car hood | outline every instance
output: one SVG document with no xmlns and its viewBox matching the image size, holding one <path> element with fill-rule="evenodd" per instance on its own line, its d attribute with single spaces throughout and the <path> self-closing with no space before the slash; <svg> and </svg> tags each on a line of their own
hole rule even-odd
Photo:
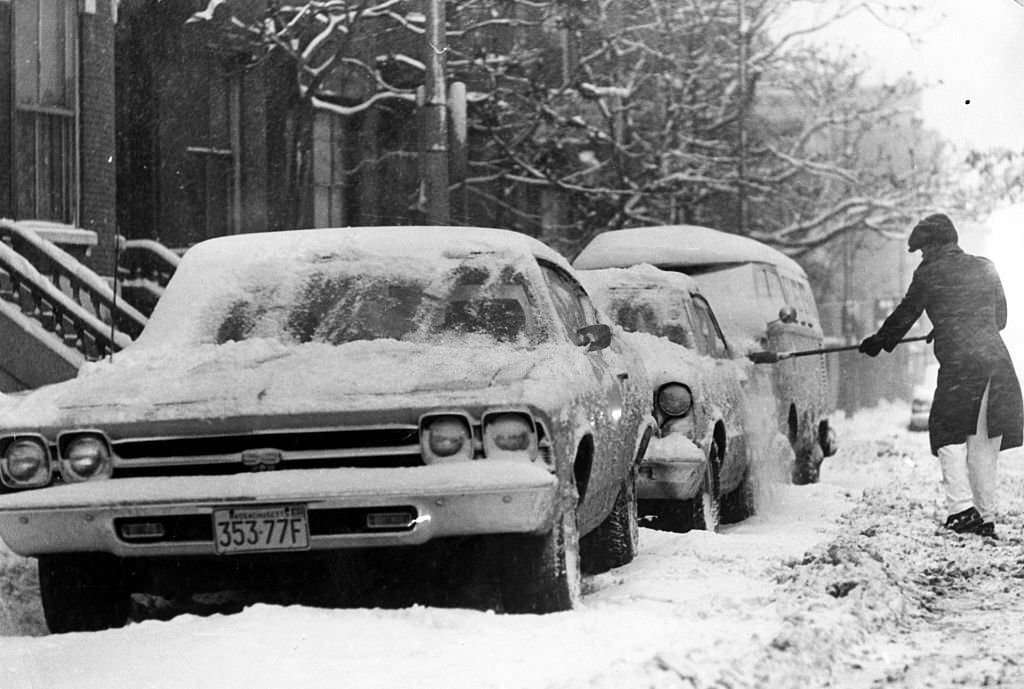
<svg viewBox="0 0 1024 689">
<path fill-rule="evenodd" d="M 183 350 L 129 348 L 110 361 L 88 364 L 75 379 L 39 389 L 19 399 L 6 398 L 0 406 L 0 426 L 10 429 L 94 425 L 180 419 L 212 419 L 242 416 L 280 415 L 484 404 L 531 404 L 545 410 L 559 406 L 580 387 L 580 375 L 594 376 L 584 350 L 567 345 L 550 344 L 528 349 L 490 342 L 476 346 L 408 343 L 393 341 L 354 342 L 336 346 L 318 343 L 286 346 L 274 340 L 249 340 L 244 342 L 199 346 Z"/>
</svg>

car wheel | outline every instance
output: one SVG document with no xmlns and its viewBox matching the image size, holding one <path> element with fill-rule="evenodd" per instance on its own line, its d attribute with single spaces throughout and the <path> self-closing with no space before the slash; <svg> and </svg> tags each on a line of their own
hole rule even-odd
<svg viewBox="0 0 1024 689">
<path fill-rule="evenodd" d="M 708 470 L 701 490 L 701 494 L 690 501 L 692 505 L 692 528 L 712 532 L 717 532 L 721 517 L 721 503 L 718 495 L 717 466 L 709 461 Z M 712 445 L 712 451 L 716 451 L 716 446 Z M 709 457 L 713 456 L 709 451 Z"/>
<path fill-rule="evenodd" d="M 820 476 L 820 467 L 825 457 L 820 444 L 813 442 L 804 443 L 802 447 L 796 450 L 796 457 L 792 475 L 792 482 L 797 485 L 804 485 L 817 483 Z"/>
<path fill-rule="evenodd" d="M 636 465 L 631 466 L 618 491 L 612 510 L 600 525 L 581 539 L 581 560 L 584 571 L 588 574 L 596 574 L 627 564 L 634 559 L 638 551 L 639 535 L 636 482 L 637 478 Z"/>
<path fill-rule="evenodd" d="M 74 554 L 46 555 L 39 557 L 38 568 L 41 600 L 48 629 L 53 633 L 97 630 L 123 626 L 128 620 L 131 607 L 131 593 L 125 581 L 123 569 L 119 560 L 110 554 Z"/>
<path fill-rule="evenodd" d="M 582 598 L 582 585 L 580 565 L 580 547 L 576 518 L 578 496 L 574 485 L 569 496 L 564 496 L 555 521 L 554 528 L 546 534 L 538 536 L 526 535 L 500 536 L 497 543 L 499 556 L 501 598 L 504 611 L 511 613 L 544 613 L 568 610 L 578 605 Z"/>
<path fill-rule="evenodd" d="M 745 471 L 741 482 L 729 493 L 721 497 L 720 506 L 720 522 L 726 524 L 740 522 L 755 514 L 755 499 L 753 485 L 749 467 Z"/>
</svg>

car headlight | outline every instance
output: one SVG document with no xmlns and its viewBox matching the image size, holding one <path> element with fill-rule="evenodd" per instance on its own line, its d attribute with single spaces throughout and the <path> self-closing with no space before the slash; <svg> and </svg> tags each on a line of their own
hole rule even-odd
<svg viewBox="0 0 1024 689">
<path fill-rule="evenodd" d="M 0 459 L 0 482 L 10 488 L 32 488 L 44 486 L 51 481 L 52 475 L 49 451 L 45 439 L 40 436 L 20 436 L 9 440 Z"/>
<path fill-rule="evenodd" d="M 538 441 L 535 426 L 531 417 L 523 413 L 511 412 L 500 412 L 485 416 L 483 422 L 483 443 L 485 456 L 490 459 L 516 459 L 532 461 L 538 456 Z"/>
<path fill-rule="evenodd" d="M 677 383 L 669 383 L 659 389 L 656 396 L 656 403 L 659 410 L 668 417 L 681 417 L 687 415 L 693 407 L 693 395 L 687 386 Z"/>
<path fill-rule="evenodd" d="M 58 441 L 61 475 L 66 482 L 77 482 L 110 477 L 113 469 L 110 447 L 106 439 L 98 433 L 63 434 Z"/>
<path fill-rule="evenodd" d="M 453 414 L 447 414 L 424 418 L 421 422 L 420 439 L 421 450 L 426 464 L 471 460 L 474 455 L 473 441 L 471 427 L 467 418 Z"/>
</svg>

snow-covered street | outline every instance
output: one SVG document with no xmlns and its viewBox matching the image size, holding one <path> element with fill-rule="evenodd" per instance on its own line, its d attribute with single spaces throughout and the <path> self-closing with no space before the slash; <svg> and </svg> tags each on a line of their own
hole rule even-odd
<svg viewBox="0 0 1024 689">
<path fill-rule="evenodd" d="M 318 608 L 256 604 L 236 614 L 182 615 L 168 621 L 148 620 L 105 632 L 45 635 L 35 584 L 34 563 L 3 551 L 0 560 L 0 688 L 15 689 L 217 688 L 268 689 L 311 687 L 458 689 L 504 688 L 833 687 L 1024 687 L 1024 595 L 1024 452 L 1003 453 L 999 542 L 941 531 L 937 464 L 927 451 L 927 435 L 907 432 L 908 406 L 893 403 L 836 422 L 842 449 L 824 464 L 820 484 L 761 486 L 759 515 L 718 533 L 675 534 L 643 529 L 640 556 L 628 566 L 585 580 L 587 595 L 582 609 L 547 616 L 501 615 L 476 610 L 417 607 L 395 610 Z"/>
</svg>

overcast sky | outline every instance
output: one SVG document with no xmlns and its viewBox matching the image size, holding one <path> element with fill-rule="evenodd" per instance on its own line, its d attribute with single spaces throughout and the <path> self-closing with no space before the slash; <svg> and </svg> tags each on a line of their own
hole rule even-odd
<svg viewBox="0 0 1024 689">
<path fill-rule="evenodd" d="M 925 122 L 959 144 L 976 147 L 1003 146 L 1019 149 L 1024 148 L 1024 7 L 1015 0 L 922 0 L 923 9 L 914 18 L 910 28 L 920 39 L 915 44 L 898 31 L 886 28 L 866 14 L 860 14 L 825 32 L 820 39 L 856 47 L 879 74 L 891 77 L 910 71 L 922 81 L 934 84 L 924 94 L 923 105 Z"/>
</svg>

